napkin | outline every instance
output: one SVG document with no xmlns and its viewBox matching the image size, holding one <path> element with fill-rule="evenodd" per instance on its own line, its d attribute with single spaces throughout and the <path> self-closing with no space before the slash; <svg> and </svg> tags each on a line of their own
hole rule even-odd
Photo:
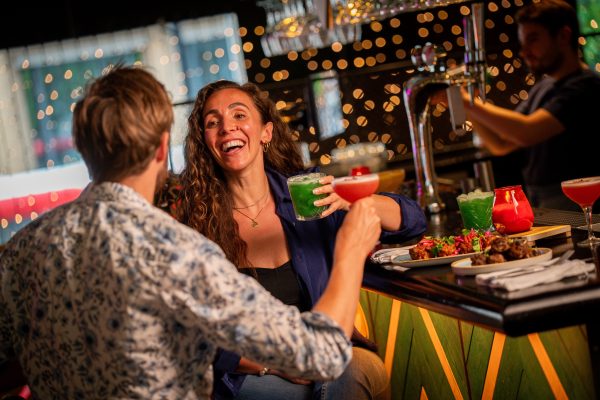
<svg viewBox="0 0 600 400">
<path fill-rule="evenodd" d="M 401 255 L 405 255 L 409 253 L 409 249 L 414 246 L 406 246 L 408 247 L 391 248 L 381 249 L 373 253 L 370 258 L 372 262 L 382 264 L 386 263 L 390 263 L 396 257 Z"/>
<path fill-rule="evenodd" d="M 595 270 L 595 265 L 592 263 L 587 263 L 581 260 L 572 260 L 557 264 L 539 264 L 520 269 L 480 274 L 476 275 L 476 283 L 502 289 L 509 291 L 514 291 L 545 284 L 559 281 L 566 278 L 584 275 L 586 276 Z"/>
</svg>

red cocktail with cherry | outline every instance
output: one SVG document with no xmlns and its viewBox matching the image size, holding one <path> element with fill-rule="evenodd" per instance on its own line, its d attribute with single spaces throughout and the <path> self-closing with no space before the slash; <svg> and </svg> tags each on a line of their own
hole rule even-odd
<svg viewBox="0 0 600 400">
<path fill-rule="evenodd" d="M 600 243 L 600 239 L 594 236 L 592 226 L 592 207 L 595 202 L 600 196 L 600 176 L 596 177 L 590 177 L 570 180 L 561 182 L 562 190 L 567 197 L 579 205 L 582 209 L 585 215 L 588 228 L 588 239 L 577 244 L 581 246 L 587 246 Z"/>
<path fill-rule="evenodd" d="M 360 175 L 335 178 L 332 182 L 332 186 L 336 194 L 348 202 L 352 203 L 364 197 L 370 196 L 375 193 L 379 185 L 379 178 L 378 174 L 369 174 L 365 175 Z"/>
</svg>

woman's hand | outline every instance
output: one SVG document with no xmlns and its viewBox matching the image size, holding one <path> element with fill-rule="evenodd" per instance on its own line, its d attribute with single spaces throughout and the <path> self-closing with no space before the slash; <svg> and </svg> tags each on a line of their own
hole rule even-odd
<svg viewBox="0 0 600 400">
<path fill-rule="evenodd" d="M 329 206 L 322 214 L 323 217 L 329 216 L 334 212 L 338 210 L 343 210 L 348 211 L 350 207 L 350 203 L 340 197 L 335 193 L 331 184 L 334 178 L 332 175 L 327 175 L 318 181 L 324 186 L 314 189 L 313 194 L 328 194 L 328 196 L 322 199 L 315 201 L 315 206 Z"/>
<path fill-rule="evenodd" d="M 293 377 L 282 372 L 278 370 L 273 369 L 269 369 L 268 374 L 277 376 L 295 384 L 304 385 L 308 385 L 312 384 L 312 381 L 306 379 Z"/>
</svg>

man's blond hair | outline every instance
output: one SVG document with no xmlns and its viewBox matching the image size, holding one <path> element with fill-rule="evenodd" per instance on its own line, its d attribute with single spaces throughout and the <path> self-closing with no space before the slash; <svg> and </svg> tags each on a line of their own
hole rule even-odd
<svg viewBox="0 0 600 400">
<path fill-rule="evenodd" d="M 83 98 L 77 102 L 73 115 L 73 137 L 76 148 L 81 154 L 88 168 L 91 178 L 94 182 L 117 181 L 127 176 L 138 174 L 147 167 L 160 143 L 162 133 L 170 131 L 173 121 L 173 107 L 164 86 L 150 73 L 141 68 L 118 66 L 92 83 L 87 89 Z"/>
</svg>

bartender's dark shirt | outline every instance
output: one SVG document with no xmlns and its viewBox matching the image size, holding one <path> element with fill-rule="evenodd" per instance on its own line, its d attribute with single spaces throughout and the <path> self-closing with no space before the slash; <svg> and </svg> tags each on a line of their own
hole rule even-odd
<svg viewBox="0 0 600 400">
<path fill-rule="evenodd" d="M 528 149 L 528 160 L 523 171 L 524 182 L 528 186 L 555 186 L 560 192 L 560 181 L 583 177 L 600 175 L 600 153 L 596 144 L 600 131 L 600 76 L 590 70 L 581 70 L 557 81 L 549 77 L 544 77 L 530 91 L 528 100 L 520 104 L 516 110 L 524 114 L 530 114 L 543 107 L 564 125 L 565 131 Z"/>
</svg>

